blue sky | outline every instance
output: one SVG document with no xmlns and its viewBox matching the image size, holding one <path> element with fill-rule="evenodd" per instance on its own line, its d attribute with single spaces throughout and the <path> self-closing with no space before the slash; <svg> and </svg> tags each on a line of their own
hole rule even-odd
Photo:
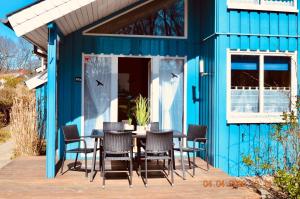
<svg viewBox="0 0 300 199">
<path fill-rule="evenodd" d="M 6 18 L 6 15 L 25 6 L 35 2 L 35 0 L 0 0 L 0 18 L 2 19 Z M 17 38 L 14 32 L 5 26 L 1 23 L 0 24 L 0 36 L 5 36 L 10 38 L 14 40 L 17 39 Z"/>
</svg>

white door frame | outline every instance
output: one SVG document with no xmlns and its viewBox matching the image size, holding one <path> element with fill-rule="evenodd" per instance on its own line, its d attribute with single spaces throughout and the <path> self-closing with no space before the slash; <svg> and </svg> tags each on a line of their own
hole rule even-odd
<svg viewBox="0 0 300 199">
<path fill-rule="evenodd" d="M 151 72 L 158 75 L 159 71 L 159 59 L 180 59 L 184 60 L 184 86 L 183 91 L 184 89 L 183 98 L 184 101 L 183 106 L 183 133 L 186 133 L 187 121 L 186 115 L 187 105 L 187 64 L 188 66 L 187 60 L 187 56 L 155 56 L 147 55 L 149 56 L 139 55 L 125 55 L 119 54 L 121 55 L 111 54 L 88 54 L 82 53 L 82 76 L 81 87 L 82 85 L 81 92 L 82 90 L 81 99 L 82 100 L 81 107 L 81 135 L 84 136 L 84 56 L 112 57 L 113 70 L 113 74 L 118 74 L 118 58 L 124 57 L 133 58 L 147 58 L 151 59 Z M 151 80 L 150 89 L 150 93 L 147 94 L 150 98 L 151 121 L 159 121 L 159 78 L 152 79 L 153 77 L 151 76 Z M 118 115 L 118 96 L 111 103 L 111 117 L 112 121 L 117 121 Z M 118 81 L 113 81 L 111 85 L 112 85 L 112 89 L 118 90 Z"/>
</svg>

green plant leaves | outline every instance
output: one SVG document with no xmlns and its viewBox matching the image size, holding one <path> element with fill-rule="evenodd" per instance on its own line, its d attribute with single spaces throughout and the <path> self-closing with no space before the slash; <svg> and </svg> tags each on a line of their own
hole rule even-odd
<svg viewBox="0 0 300 199">
<path fill-rule="evenodd" d="M 136 103 L 135 115 L 136 119 L 138 125 L 143 126 L 147 125 L 149 121 L 150 117 L 150 113 L 148 103 L 148 99 L 143 97 L 140 94 L 135 101 Z"/>
</svg>

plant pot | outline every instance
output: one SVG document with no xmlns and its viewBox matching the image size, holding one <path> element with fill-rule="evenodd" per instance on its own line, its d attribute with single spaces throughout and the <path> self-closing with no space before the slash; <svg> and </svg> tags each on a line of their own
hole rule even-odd
<svg viewBox="0 0 300 199">
<path fill-rule="evenodd" d="M 134 130 L 134 125 L 126 124 L 124 124 L 124 129 L 127 130 Z"/>
<path fill-rule="evenodd" d="M 136 130 L 138 134 L 145 134 L 146 132 L 146 126 L 142 126 L 138 125 L 137 126 Z"/>
</svg>

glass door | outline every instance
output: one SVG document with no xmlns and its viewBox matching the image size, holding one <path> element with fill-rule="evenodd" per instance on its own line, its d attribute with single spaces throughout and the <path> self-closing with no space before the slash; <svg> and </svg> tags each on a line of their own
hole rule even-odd
<svg viewBox="0 0 300 199">
<path fill-rule="evenodd" d="M 159 110 L 160 108 L 159 114 L 161 129 L 168 129 L 177 130 L 181 132 L 183 131 L 183 125 L 184 119 L 183 121 L 184 111 L 184 60 L 182 59 L 162 58 L 159 62 L 159 89 L 160 93 L 159 98 Z"/>
<path fill-rule="evenodd" d="M 117 115 L 117 95 L 118 91 L 117 82 L 117 60 L 112 57 L 99 56 L 95 55 L 84 55 L 83 78 L 83 127 L 84 135 L 90 135 L 93 129 L 103 129 L 103 122 L 108 121 L 116 121 Z M 91 143 L 87 144 L 90 146 Z"/>
</svg>

